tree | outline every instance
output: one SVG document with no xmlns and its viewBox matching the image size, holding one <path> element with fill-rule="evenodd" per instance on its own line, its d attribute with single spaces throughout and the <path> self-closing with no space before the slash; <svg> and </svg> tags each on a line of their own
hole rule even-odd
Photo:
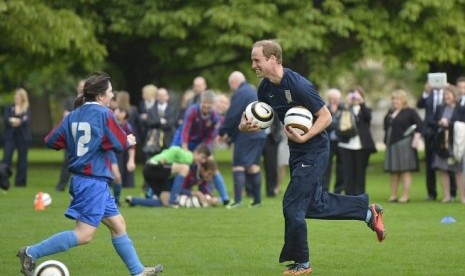
<svg viewBox="0 0 465 276">
<path fill-rule="evenodd" d="M 54 86 L 50 83 L 62 83 L 63 77 L 75 68 L 81 67 L 87 69 L 91 69 L 97 64 L 102 63 L 107 53 L 105 46 L 96 39 L 92 24 L 84 19 L 79 17 L 71 10 L 53 6 L 45 1 L 33 0 L 11 0 L 7 1 L 0 1 L 0 47 L 0 73 L 3 77 L 2 84 L 8 87 L 19 85 L 30 85 L 40 94 Z"/>
<path fill-rule="evenodd" d="M 109 24 L 102 35 L 108 40 L 115 41 L 114 47 L 109 47 L 109 57 L 114 66 L 123 71 L 121 75 L 127 76 L 126 83 L 133 93 L 149 81 L 165 86 L 182 89 L 187 87 L 195 75 L 204 74 L 213 86 L 226 89 L 226 76 L 231 70 L 241 69 L 254 81 L 253 73 L 250 69 L 250 47 L 255 40 L 266 38 L 278 38 L 284 49 L 286 65 L 296 69 L 321 85 L 330 83 L 342 73 L 352 69 L 353 64 L 364 59 L 374 59 L 380 61 L 387 69 L 412 66 L 423 72 L 428 71 L 432 64 L 453 64 L 462 69 L 465 63 L 465 23 L 464 2 L 451 0 L 441 1 L 378 1 L 358 0 L 346 1 L 338 0 L 316 1 L 285 0 L 272 2 L 262 1 L 231 0 L 224 1 L 190 1 L 143 1 L 137 4 L 128 3 L 107 9 L 106 20 Z"/>
<path fill-rule="evenodd" d="M 0 2 L 0 91 L 9 90 L 19 86 L 25 87 L 29 93 L 33 115 L 33 133 L 38 136 L 42 136 L 51 126 L 51 121 L 49 105 L 49 94 L 68 94 L 75 89 L 76 77 L 69 73 L 92 69 L 97 65 L 102 63 L 107 52 L 104 46 L 96 39 L 92 24 L 78 16 L 71 10 L 55 7 L 42 1 L 34 0 L 10 0 Z"/>
</svg>

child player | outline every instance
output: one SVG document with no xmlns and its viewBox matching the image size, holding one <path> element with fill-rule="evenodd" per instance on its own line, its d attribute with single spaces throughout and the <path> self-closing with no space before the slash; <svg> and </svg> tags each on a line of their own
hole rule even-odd
<svg viewBox="0 0 465 276">
<path fill-rule="evenodd" d="M 65 216 L 76 221 L 74 229 L 58 233 L 36 244 L 20 248 L 17 254 L 19 258 L 23 275 L 33 276 L 36 261 L 40 258 L 68 250 L 73 247 L 90 243 L 100 224 L 103 223 L 110 231 L 113 247 L 125 264 L 131 275 L 151 276 L 156 275 L 163 271 L 163 266 L 145 267 L 140 261 L 131 240 L 127 235 L 125 220 L 120 213 L 110 192 L 108 183 L 113 179 L 107 152 L 112 151 L 120 152 L 136 144 L 135 135 L 127 135 L 119 126 L 113 114 L 108 107 L 114 95 L 109 75 L 100 71 L 90 76 L 85 82 L 82 95 L 77 98 L 75 104 L 77 108 L 65 117 L 61 123 L 46 136 L 45 141 L 48 147 L 58 150 L 66 149 L 69 159 L 69 169 L 73 174 L 70 189 L 72 199 L 66 212 Z"/>
</svg>

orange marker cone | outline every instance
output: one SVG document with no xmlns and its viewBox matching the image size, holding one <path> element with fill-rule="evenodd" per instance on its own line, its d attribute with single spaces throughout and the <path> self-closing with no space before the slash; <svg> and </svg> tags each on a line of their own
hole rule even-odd
<svg viewBox="0 0 465 276">
<path fill-rule="evenodd" d="M 34 205 L 34 209 L 37 211 L 40 211 L 45 210 L 45 207 L 42 196 L 42 192 L 39 192 L 37 196 L 37 199 Z"/>
</svg>

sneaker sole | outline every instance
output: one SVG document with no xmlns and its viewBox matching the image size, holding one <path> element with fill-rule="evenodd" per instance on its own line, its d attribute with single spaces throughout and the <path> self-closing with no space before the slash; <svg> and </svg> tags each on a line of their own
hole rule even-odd
<svg viewBox="0 0 465 276">
<path fill-rule="evenodd" d="M 283 275 L 300 275 L 311 274 L 312 272 L 312 268 L 309 268 L 307 269 L 295 272 L 290 270 L 287 270 L 283 272 Z"/>
<path fill-rule="evenodd" d="M 21 271 L 20 271 L 23 275 L 27 276 L 31 276 L 33 275 L 33 271 L 30 273 L 25 272 L 23 266 L 26 253 L 26 249 L 21 248 L 17 253 L 16 256 L 20 259 L 21 265 Z"/>
</svg>

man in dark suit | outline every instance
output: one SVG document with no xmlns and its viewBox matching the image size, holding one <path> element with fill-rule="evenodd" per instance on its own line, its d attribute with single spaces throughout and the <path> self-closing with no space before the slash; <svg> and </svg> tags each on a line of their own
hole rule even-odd
<svg viewBox="0 0 465 276">
<path fill-rule="evenodd" d="M 460 76 L 462 77 L 457 78 L 456 85 L 457 89 L 458 89 L 460 94 L 459 95 L 459 102 L 458 102 L 460 106 L 465 106 L 465 76 Z"/>
<path fill-rule="evenodd" d="M 426 200 L 436 200 L 437 196 L 436 181 L 436 170 L 432 166 L 436 152 L 434 145 L 434 130 L 430 127 L 434 119 L 434 115 L 438 106 L 442 104 L 443 100 L 443 89 L 437 87 L 433 87 L 428 83 L 426 83 L 422 95 L 417 102 L 417 108 L 425 109 L 424 127 L 422 134 L 424 138 L 425 144 L 426 182 L 427 193 L 428 193 Z M 455 199 L 456 191 L 455 176 L 453 172 L 450 173 L 451 195 Z"/>
<path fill-rule="evenodd" d="M 169 94 L 166 88 L 158 88 L 157 93 L 156 101 L 153 108 L 147 110 L 147 118 L 144 123 L 147 130 L 148 128 L 148 135 L 154 131 L 159 132 L 157 133 L 158 141 L 158 147 L 157 152 L 145 152 L 151 156 L 160 152 L 164 149 L 169 147 L 172 141 L 174 135 L 175 127 L 177 122 L 177 118 L 176 109 L 174 105 L 169 102 Z M 149 138 L 147 136 L 147 141 Z"/>
</svg>

